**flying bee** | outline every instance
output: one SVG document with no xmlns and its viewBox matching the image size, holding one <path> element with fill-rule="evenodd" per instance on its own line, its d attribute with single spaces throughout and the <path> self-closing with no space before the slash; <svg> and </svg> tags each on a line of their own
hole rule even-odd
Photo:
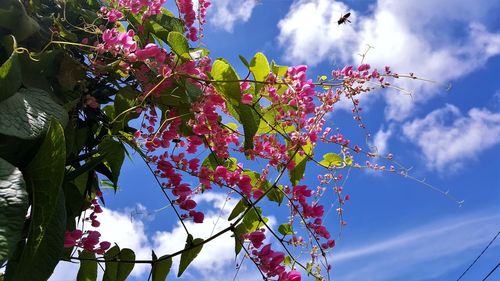
<svg viewBox="0 0 500 281">
<path fill-rule="evenodd" d="M 352 22 L 348 19 L 351 14 L 350 12 L 346 13 L 345 15 L 341 16 L 339 20 L 338 21 L 338 25 L 345 24 L 347 23 L 345 22 L 347 22 L 351 23 Z"/>
</svg>

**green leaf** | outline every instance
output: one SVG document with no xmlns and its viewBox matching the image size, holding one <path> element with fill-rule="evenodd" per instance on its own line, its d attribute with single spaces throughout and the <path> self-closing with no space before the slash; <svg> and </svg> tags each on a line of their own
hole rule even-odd
<svg viewBox="0 0 500 281">
<path fill-rule="evenodd" d="M 15 167 L 8 162 L 1 158 L 0 159 L 0 208 L 2 211 L 0 214 L 0 264 L 2 264 L 11 257 L 18 243 L 21 239 L 21 235 L 28 207 L 28 194 L 26 191 L 25 182 L 22 173 Z"/>
<path fill-rule="evenodd" d="M 293 234 L 293 231 L 291 225 L 287 223 L 286 223 L 279 225 L 278 231 L 283 235 L 289 235 Z"/>
<path fill-rule="evenodd" d="M 114 112 L 115 116 L 117 116 L 128 110 L 136 105 L 137 97 L 141 94 L 136 90 L 129 86 L 122 88 L 117 92 L 115 97 L 114 108 Z M 119 122 L 123 122 L 123 125 L 121 127 L 128 124 L 128 121 L 138 118 L 140 115 L 140 113 L 137 113 L 134 109 L 122 115 L 122 117 L 119 117 L 117 121 Z"/>
<path fill-rule="evenodd" d="M 226 128 L 227 127 L 229 129 L 233 132 L 238 132 L 238 125 L 236 123 L 230 122 L 231 123 L 224 124 Z"/>
<path fill-rule="evenodd" d="M 284 197 L 283 190 L 283 185 L 271 186 L 270 184 L 268 188 L 272 188 L 273 190 L 270 191 L 267 195 L 267 196 L 270 201 L 277 202 L 279 206 L 283 201 Z"/>
<path fill-rule="evenodd" d="M 239 120 L 243 126 L 244 136 L 244 149 L 253 149 L 254 145 L 254 137 L 256 134 L 260 123 L 260 119 L 259 114 L 255 111 L 260 111 L 260 104 L 255 104 L 253 109 L 250 105 L 244 104 L 240 104 L 235 108 L 239 116 Z"/>
<path fill-rule="evenodd" d="M 265 82 L 267 79 L 271 71 L 269 65 L 269 63 L 267 59 L 264 54 L 259 52 L 254 57 L 250 63 L 249 69 L 252 73 L 256 81 L 258 81 Z M 257 95 L 260 91 L 264 85 L 265 84 L 259 83 L 255 83 L 255 94 Z"/>
<path fill-rule="evenodd" d="M 118 263 L 117 276 L 116 281 L 125 281 L 133 269 L 135 264 L 136 263 L 128 262 L 120 262 Z M 121 250 L 119 255 L 119 259 L 123 261 L 135 261 L 135 254 L 131 249 L 125 248 Z"/>
<path fill-rule="evenodd" d="M 48 92 L 51 92 L 53 88 L 51 83 L 55 78 L 59 70 L 60 61 L 65 52 L 64 49 L 56 49 L 54 50 L 50 50 L 40 54 L 37 54 L 36 61 L 32 60 L 29 54 L 25 53 L 19 54 L 19 60 L 21 69 L 22 83 L 25 88 L 35 88 L 44 90 Z M 74 104 L 72 108 L 81 100 L 79 95 L 78 99 L 74 99 Z M 63 97 L 65 101 L 71 99 L 69 95 Z"/>
<path fill-rule="evenodd" d="M 72 91 L 79 81 L 80 82 L 86 78 L 86 71 L 82 64 L 68 55 L 65 55 L 62 59 L 61 64 L 60 62 L 59 70 L 56 76 L 60 86 L 61 86 L 62 90 L 67 91 Z"/>
<path fill-rule="evenodd" d="M 186 39 L 182 33 L 173 31 L 168 34 L 167 41 L 168 44 L 171 48 L 174 53 L 179 57 L 188 60 L 192 59 L 191 58 L 189 52 L 189 45 Z"/>
<path fill-rule="evenodd" d="M 99 150 L 105 155 L 105 163 L 110 169 L 112 173 L 112 178 L 110 179 L 116 187 L 118 180 L 123 162 L 125 157 L 125 147 L 121 143 L 116 141 L 111 138 L 105 138 L 99 146 Z"/>
<path fill-rule="evenodd" d="M 248 68 L 250 68 L 250 65 L 246 58 L 241 55 L 239 55 L 239 58 L 244 65 Z"/>
<path fill-rule="evenodd" d="M 235 240 L 235 253 L 237 256 L 240 252 L 242 248 L 243 239 L 241 237 L 242 234 L 246 233 L 246 228 L 243 223 L 240 223 L 240 224 L 236 226 L 233 232 L 233 233 Z"/>
<path fill-rule="evenodd" d="M 235 252 L 237 256 L 242 248 L 242 241 L 241 236 L 242 234 L 252 232 L 262 227 L 264 225 L 260 219 L 262 212 L 260 207 L 255 207 L 248 211 L 243 218 L 242 222 L 235 227 L 233 232 L 235 239 Z M 263 221 L 267 223 L 269 221 L 268 218 L 262 217 Z"/>
<path fill-rule="evenodd" d="M 0 28 L 6 29 L 15 36 L 18 41 L 21 41 L 29 37 L 38 31 L 40 27 L 34 19 L 27 15 L 26 11 L 23 4 L 20 0 L 2 0 L 0 3 Z"/>
<path fill-rule="evenodd" d="M 204 240 L 200 238 L 194 239 L 193 241 L 193 237 L 190 233 L 187 238 L 186 243 L 185 249 L 191 248 L 185 252 L 184 251 L 181 255 L 179 269 L 177 277 L 180 277 L 182 274 L 193 260 L 195 259 L 202 249 Z"/>
<path fill-rule="evenodd" d="M 22 81 L 21 69 L 20 67 L 18 55 L 13 49 L 17 48 L 15 38 L 11 35 L 5 36 L 2 40 L 2 44 L 7 51 L 11 55 L 0 67 L 0 89 L 2 89 L 0 92 L 0 102 L 10 97 L 15 94 L 21 85 Z"/>
<path fill-rule="evenodd" d="M 247 206 L 246 199 L 244 198 L 242 198 L 236 205 L 230 214 L 228 218 L 228 221 L 230 221 L 237 217 L 240 214 L 246 210 Z"/>
<path fill-rule="evenodd" d="M 119 258 L 120 252 L 120 248 L 116 245 L 111 248 L 104 254 L 105 264 L 105 269 L 104 273 L 103 280 L 110 281 L 117 281 L 118 264 L 115 260 Z"/>
<path fill-rule="evenodd" d="M 277 111 L 270 107 L 263 109 L 264 113 L 263 112 L 262 117 L 259 121 L 259 126 L 256 134 L 273 134 L 277 133 L 281 134 L 286 135 L 291 132 L 296 131 L 295 127 L 291 125 L 285 125 L 277 122 L 276 117 Z"/>
<path fill-rule="evenodd" d="M 34 89 L 20 89 L 17 93 L 0 103 L 0 131 L 3 134 L 23 139 L 34 139 L 40 137 L 47 128 L 53 116 L 65 127 L 69 117 L 63 107 L 54 102 L 48 93 L 42 90 Z"/>
<path fill-rule="evenodd" d="M 291 257 L 288 255 L 286 255 L 284 260 L 283 263 L 284 266 L 287 266 L 291 264 Z"/>
<path fill-rule="evenodd" d="M 95 253 L 93 253 L 86 251 L 81 251 L 79 254 L 79 258 L 83 259 L 80 262 L 80 267 L 77 276 L 77 281 L 96 281 L 97 277 L 97 270 L 98 266 L 97 261 L 93 260 L 84 260 L 87 259 L 95 259 L 96 257 Z"/>
<path fill-rule="evenodd" d="M 283 76 L 285 75 L 287 70 L 288 70 L 288 66 L 283 66 L 277 65 L 273 60 L 271 63 L 271 69 L 274 74 L 278 76 Z"/>
<path fill-rule="evenodd" d="M 152 281 L 165 281 L 170 271 L 172 264 L 172 258 L 167 258 L 166 259 L 167 255 L 160 257 L 157 261 L 156 256 L 153 251 L 153 256 L 155 261 L 152 265 Z"/>
<path fill-rule="evenodd" d="M 326 167 L 338 166 L 342 166 L 343 161 L 341 157 L 337 154 L 333 153 L 327 153 L 323 155 L 323 159 L 324 160 L 320 161 L 320 164 Z"/>
<path fill-rule="evenodd" d="M 221 81 L 231 81 L 229 82 L 213 82 L 214 86 L 221 95 L 233 106 L 238 105 L 241 101 L 242 95 L 240 89 L 239 78 L 236 72 L 232 66 L 225 60 L 219 57 L 213 64 L 211 74 L 214 80 Z"/>
<path fill-rule="evenodd" d="M 166 9 L 161 8 L 162 13 L 153 17 L 151 17 L 149 21 L 146 25 L 146 31 L 152 33 L 164 42 L 167 42 L 168 38 L 168 34 L 173 31 L 181 33 L 184 32 L 184 25 L 182 21 L 174 16 L 171 12 Z M 139 22 L 136 23 L 139 24 Z"/>
<path fill-rule="evenodd" d="M 93 169 L 100 164 L 101 164 L 104 159 L 105 159 L 106 155 L 98 155 L 87 160 L 84 165 L 81 166 L 75 169 L 70 171 L 66 176 L 66 180 L 69 181 L 75 179 L 81 175 L 88 172 Z"/>
<path fill-rule="evenodd" d="M 203 94 L 203 92 L 199 87 L 192 84 L 188 82 L 186 82 L 184 86 L 185 86 L 186 92 L 186 96 L 188 99 L 189 104 L 191 104 L 198 100 Z"/>
<path fill-rule="evenodd" d="M 289 173 L 291 183 L 295 186 L 299 183 L 302 178 L 304 174 L 307 162 L 309 160 L 308 155 L 312 157 L 313 146 L 308 140 L 307 144 L 302 146 L 301 149 L 304 152 L 302 156 L 300 152 L 295 153 L 295 148 L 294 150 L 289 152 L 289 156 L 290 156 L 294 155 L 293 160 L 296 164 L 294 168 Z"/>
<path fill-rule="evenodd" d="M 33 194 L 31 214 L 31 223 L 27 243 L 17 268 L 14 280 L 46 280 L 50 277 L 60 258 L 63 251 L 64 237 L 66 226 L 66 214 L 64 196 L 61 186 L 64 178 L 66 154 L 65 149 L 65 140 L 63 128 L 56 120 L 52 119 L 48 132 L 38 152 L 26 169 L 24 174 L 28 188 Z"/>
<path fill-rule="evenodd" d="M 245 138 L 244 147 L 246 149 L 253 149 L 253 139 L 258 129 L 260 121 L 260 117 L 256 111 L 260 111 L 260 104 L 255 104 L 253 109 L 250 105 L 240 103 L 242 95 L 240 88 L 239 78 L 233 67 L 225 60 L 218 58 L 213 64 L 211 74 L 212 78 L 217 81 L 222 81 L 220 82 L 212 82 L 217 91 L 225 98 L 227 107 L 230 114 L 238 120 L 242 124 Z"/>
<path fill-rule="evenodd" d="M 202 166 L 210 168 L 213 170 L 215 170 L 219 165 L 223 165 L 224 161 L 225 163 L 224 159 L 217 157 L 215 153 L 210 153 L 204 160 L 202 163 Z"/>
</svg>

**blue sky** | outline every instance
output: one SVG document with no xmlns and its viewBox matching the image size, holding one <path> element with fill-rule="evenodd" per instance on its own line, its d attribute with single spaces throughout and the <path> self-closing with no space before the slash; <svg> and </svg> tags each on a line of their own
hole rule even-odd
<svg viewBox="0 0 500 281">
<path fill-rule="evenodd" d="M 383 174 L 357 170 L 351 172 L 344 189 L 352 197 L 345 209 L 347 224 L 331 254 L 333 280 L 456 280 L 500 229 L 500 70 L 500 1 L 432 0 L 408 1 L 382 0 L 375 1 L 289 0 L 214 0 L 214 5 L 209 11 L 203 44 L 211 50 L 211 57 L 226 57 L 241 74 L 245 70 L 238 58 L 239 53 L 249 59 L 260 50 L 269 58 L 286 65 L 307 64 L 312 78 L 348 64 L 358 64 L 368 45 L 374 47 L 366 54 L 365 61 L 379 68 L 389 65 L 399 73 L 413 72 L 418 76 L 437 81 L 437 83 L 399 80 L 398 85 L 412 92 L 412 97 L 391 90 L 377 92 L 362 99 L 365 122 L 372 136 L 371 142 L 382 153 L 393 153 L 397 161 L 412 169 L 411 174 L 465 202 L 461 206 L 418 182 L 392 174 Z M 125 163 L 118 194 L 105 193 L 107 205 L 101 220 L 103 237 L 124 247 L 131 247 L 141 258 L 148 258 L 152 248 L 159 256 L 183 248 L 185 237 L 169 208 L 159 210 L 167 204 L 141 160 Z M 232 280 L 234 272 L 233 239 L 224 235 L 207 246 L 184 276 L 184 280 Z M 208 224 L 204 226 L 187 224 L 200 237 L 208 237 L 219 214 L 227 216 L 236 200 L 226 202 L 224 192 L 200 197 L 206 210 Z M 497 240 L 462 280 L 480 280 L 498 263 L 500 240 Z M 362 142 L 362 132 L 357 129 L 348 111 L 339 108 L 327 120 L 341 127 L 352 138 Z M 68 280 L 67 276 L 75 276 L 75 266 L 66 263 L 60 265 L 51 280 Z M 255 271 L 247 260 L 236 280 L 255 280 Z M 145 280 L 149 271 L 146 267 L 136 267 L 130 280 Z M 338 234 L 338 219 L 333 208 L 327 218 L 334 233 Z M 351 24 L 338 26 L 336 20 L 347 11 L 351 12 Z M 316 176 L 313 170 L 306 170 L 306 181 L 313 185 Z M 268 213 L 275 226 L 284 213 Z M 224 228 L 224 221 L 218 221 L 216 228 Z M 490 281 L 500 277 L 500 272 L 495 272 Z"/>
</svg>

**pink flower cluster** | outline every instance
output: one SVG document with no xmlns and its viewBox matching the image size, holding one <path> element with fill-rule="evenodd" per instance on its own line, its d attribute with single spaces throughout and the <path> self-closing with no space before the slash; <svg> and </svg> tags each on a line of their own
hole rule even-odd
<svg viewBox="0 0 500 281">
<path fill-rule="evenodd" d="M 100 242 L 100 238 L 101 234 L 97 231 L 93 230 L 88 230 L 84 232 L 78 229 L 71 231 L 66 231 L 65 233 L 64 248 L 79 247 L 91 252 L 99 254 L 103 254 L 111 246 L 111 242 L 104 241 Z M 91 209 L 92 211 L 89 217 L 84 220 L 90 220 L 93 227 L 99 227 L 100 223 L 97 219 L 97 214 L 102 213 L 102 209 L 99 205 L 95 198 L 91 203 Z"/>
<path fill-rule="evenodd" d="M 205 24 L 206 12 L 208 8 L 211 4 L 209 0 L 198 0 L 198 7 L 199 5 L 198 14 L 198 18 L 196 15 L 193 4 L 193 0 L 177 0 L 177 4 L 180 12 L 183 16 L 184 21 L 187 31 L 187 37 L 192 41 L 197 41 L 199 38 L 198 33 L 199 31 L 194 25 L 197 18 L 201 29 L 203 24 Z"/>
<path fill-rule="evenodd" d="M 178 7 L 180 12 L 183 16 L 184 22 L 186 26 L 187 30 L 187 37 L 192 41 L 197 41 L 198 39 L 198 34 L 197 36 L 198 31 L 196 27 L 194 25 L 196 18 L 196 13 L 194 10 L 193 4 L 192 0 L 177 0 Z"/>
<path fill-rule="evenodd" d="M 167 1 L 165 0 L 109 0 L 110 6 L 116 9 L 109 9 L 109 10 L 105 7 L 100 11 L 105 14 L 110 22 L 113 22 L 122 17 L 123 15 L 119 10 L 127 10 L 134 14 L 141 14 L 144 19 L 150 16 L 160 14 L 162 5 Z M 116 15 L 121 15 L 119 17 Z"/>
<path fill-rule="evenodd" d="M 258 266 L 261 271 L 269 278 L 278 277 L 277 281 L 300 281 L 301 277 L 300 272 L 294 270 L 287 272 L 285 267 L 282 264 L 285 258 L 284 253 L 277 251 L 273 251 L 271 248 L 271 244 L 267 244 L 259 250 L 257 249 L 253 250 L 251 258 Z"/>
<path fill-rule="evenodd" d="M 116 56 L 118 54 L 126 56 L 135 51 L 137 47 L 137 43 L 135 42 L 133 38 L 135 34 L 133 28 L 126 32 L 120 32 L 115 28 L 112 29 L 108 29 L 104 31 L 102 37 L 103 43 L 97 44 L 97 49 L 98 53 L 109 52 Z"/>
<path fill-rule="evenodd" d="M 97 254 L 104 254 L 109 247 L 111 246 L 111 242 L 104 241 L 100 242 L 100 238 L 101 234 L 97 231 L 93 231 L 91 230 L 85 231 L 85 233 L 77 229 L 70 232 L 66 231 L 65 235 L 64 248 L 78 247 L 82 248 L 87 251 L 96 253 Z"/>
</svg>

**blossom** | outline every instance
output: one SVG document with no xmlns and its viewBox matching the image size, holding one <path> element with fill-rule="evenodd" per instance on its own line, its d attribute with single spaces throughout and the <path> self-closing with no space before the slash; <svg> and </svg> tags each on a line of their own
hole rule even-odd
<svg viewBox="0 0 500 281">
<path fill-rule="evenodd" d="M 243 94 L 242 97 L 241 102 L 244 104 L 252 104 L 253 102 L 253 97 L 252 95 L 247 93 L 248 94 Z"/>
</svg>

